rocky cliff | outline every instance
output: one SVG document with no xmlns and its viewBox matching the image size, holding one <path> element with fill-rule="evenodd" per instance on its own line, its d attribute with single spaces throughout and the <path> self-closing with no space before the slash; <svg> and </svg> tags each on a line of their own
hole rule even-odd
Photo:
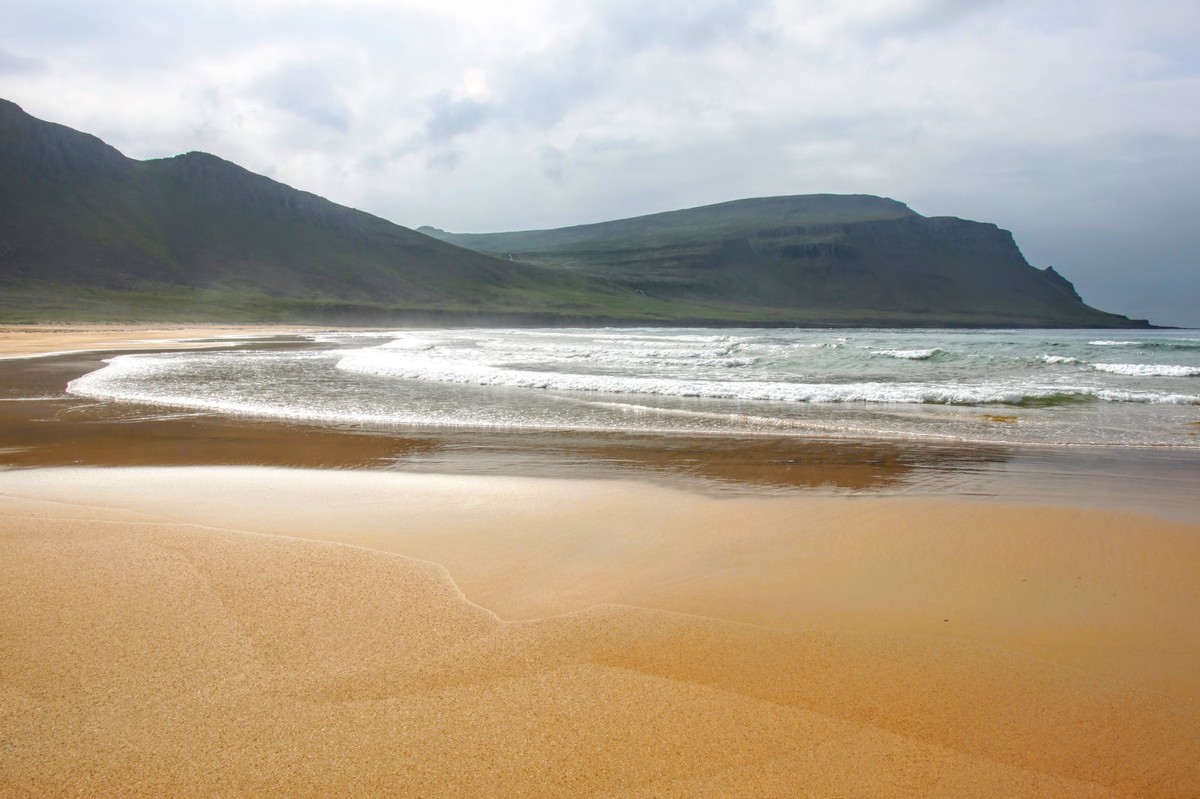
<svg viewBox="0 0 1200 799">
<path fill-rule="evenodd" d="M 923 217 L 896 200 L 867 196 L 809 195 L 752 199 L 625 220 L 555 230 L 456 235 L 428 227 L 421 229 L 446 241 L 530 263 L 568 270 L 631 287 L 648 297 L 674 301 L 719 303 L 727 307 L 789 309 L 792 313 L 835 320 L 839 314 L 881 324 L 909 324 L 922 319 L 931 324 L 1017 326 L 1140 326 L 1146 323 L 1103 312 L 1084 305 L 1071 283 L 1050 268 L 1038 270 L 1025 261 L 1010 232 L 991 224 L 948 217 Z"/>
</svg>

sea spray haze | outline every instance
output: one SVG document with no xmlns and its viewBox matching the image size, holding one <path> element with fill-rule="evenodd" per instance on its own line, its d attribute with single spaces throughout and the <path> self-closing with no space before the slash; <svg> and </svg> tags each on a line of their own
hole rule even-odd
<svg viewBox="0 0 1200 799">
<path fill-rule="evenodd" d="M 1200 335 L 1183 331 L 1107 331 L 734 330 L 699 329 L 561 330 L 497 329 L 343 332 L 314 335 L 310 347 L 125 355 L 69 384 L 75 395 L 167 407 L 378 429 L 543 429 L 891 438 L 1020 444 L 1200 447 Z"/>
</svg>

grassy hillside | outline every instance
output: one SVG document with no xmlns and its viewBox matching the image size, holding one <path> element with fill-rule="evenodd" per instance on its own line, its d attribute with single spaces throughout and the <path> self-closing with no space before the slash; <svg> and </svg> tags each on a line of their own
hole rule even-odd
<svg viewBox="0 0 1200 799">
<path fill-rule="evenodd" d="M 868 196 L 813 195 L 751 199 L 618 221 L 553 230 L 482 234 L 454 234 L 432 228 L 419 229 L 443 240 L 526 263 L 550 267 L 631 287 L 649 299 L 685 303 L 702 302 L 815 324 L 852 318 L 863 324 L 981 326 L 1127 326 L 1144 324 L 1091 308 L 1082 302 L 1071 284 L 1051 269 L 1037 270 L 1026 262 L 1009 233 L 989 224 L 950 218 L 926 218 L 891 199 Z"/>
<path fill-rule="evenodd" d="M 388 318 L 408 314 L 531 314 L 546 319 L 610 313 L 656 315 L 632 289 L 613 286 L 573 274 L 481 255 L 259 176 L 214 156 L 198 153 L 142 162 L 131 160 L 92 136 L 31 118 L 14 104 L 0 103 L 0 319 L 203 319 L 244 320 Z"/>
<path fill-rule="evenodd" d="M 921 217 L 897 201 L 877 197 L 824 195 L 754 199 L 556 230 L 470 235 L 411 230 L 268 179 L 206 153 L 135 162 L 93 136 L 32 118 L 11 102 L 0 100 L 0 320 L 295 321 L 347 324 L 628 324 L 992 326 L 1130 326 L 1130 320 L 1086 307 L 1063 277 L 1028 266 L 1007 232 L 980 223 Z"/>
<path fill-rule="evenodd" d="M 502 253 L 605 249 L 614 251 L 751 235 L 764 230 L 900 218 L 916 216 L 907 206 L 894 200 L 866 195 L 820 195 L 758 198 L 728 202 L 696 208 L 659 213 L 627 219 L 548 230 L 483 234 L 450 234 L 432 227 L 420 227 L 418 231 L 479 251 Z"/>
</svg>

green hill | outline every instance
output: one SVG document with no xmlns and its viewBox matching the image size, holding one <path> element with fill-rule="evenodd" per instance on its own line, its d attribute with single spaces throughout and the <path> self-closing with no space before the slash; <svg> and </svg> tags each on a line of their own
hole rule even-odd
<svg viewBox="0 0 1200 799">
<path fill-rule="evenodd" d="M 33 118 L 10 102 L 0 100 L 0 320 L 293 321 L 354 324 L 580 324 L 1128 326 L 1142 324 L 1088 308 L 1058 274 L 1029 267 L 1006 232 L 989 225 L 954 219 L 925 219 L 896 201 L 876 197 L 823 195 L 755 199 L 558 230 L 474 235 L 450 234 L 430 228 L 418 232 L 270 180 L 206 153 L 144 161 L 131 160 L 93 136 Z"/>
<path fill-rule="evenodd" d="M 642 301 L 634 290 L 603 285 L 582 276 L 480 255 L 262 177 L 209 154 L 191 153 L 165 159 L 134 161 L 92 136 L 30 117 L 14 104 L 0 100 L 0 319 L 168 319 L 349 321 L 497 319 L 537 322 L 616 312 L 636 316 Z"/>
<path fill-rule="evenodd" d="M 849 318 L 863 325 L 1032 326 L 1143 326 L 1147 324 L 1085 306 L 1071 283 L 1052 269 L 1037 270 L 1026 262 L 1009 232 L 990 224 L 945 217 L 925 218 L 896 200 L 864 195 L 809 195 L 750 199 L 617 221 L 552 230 L 483 234 L 454 234 L 425 226 L 419 230 L 451 243 L 527 263 L 547 266 L 633 288 L 648 298 L 681 303 L 709 303 L 812 324 L 842 325 Z"/>
<path fill-rule="evenodd" d="M 690 243 L 698 239 L 716 239 L 752 235 L 762 230 L 912 217 L 917 215 L 901 202 L 865 195 L 822 195 L 759 198 L 727 202 L 698 208 L 660 213 L 627 219 L 548 230 L 483 234 L 449 234 L 435 228 L 423 227 L 418 231 L 480 251 L 501 252 L 505 251 L 538 252 L 576 248 L 655 246 Z"/>
</svg>

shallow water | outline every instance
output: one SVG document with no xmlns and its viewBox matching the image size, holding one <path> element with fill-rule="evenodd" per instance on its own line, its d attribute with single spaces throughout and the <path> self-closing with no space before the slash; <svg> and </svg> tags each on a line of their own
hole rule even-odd
<svg viewBox="0 0 1200 799">
<path fill-rule="evenodd" d="M 763 434 L 817 438 L 877 438 L 1010 445 L 1084 445 L 1200 448 L 1200 333 L 1189 331 L 992 331 L 651 329 L 529 330 L 476 329 L 472 330 L 351 331 L 313 335 L 307 348 L 125 354 L 69 384 L 68 392 L 78 396 L 248 416 L 392 430 L 453 429 L 610 431 L 740 435 Z"/>
</svg>

